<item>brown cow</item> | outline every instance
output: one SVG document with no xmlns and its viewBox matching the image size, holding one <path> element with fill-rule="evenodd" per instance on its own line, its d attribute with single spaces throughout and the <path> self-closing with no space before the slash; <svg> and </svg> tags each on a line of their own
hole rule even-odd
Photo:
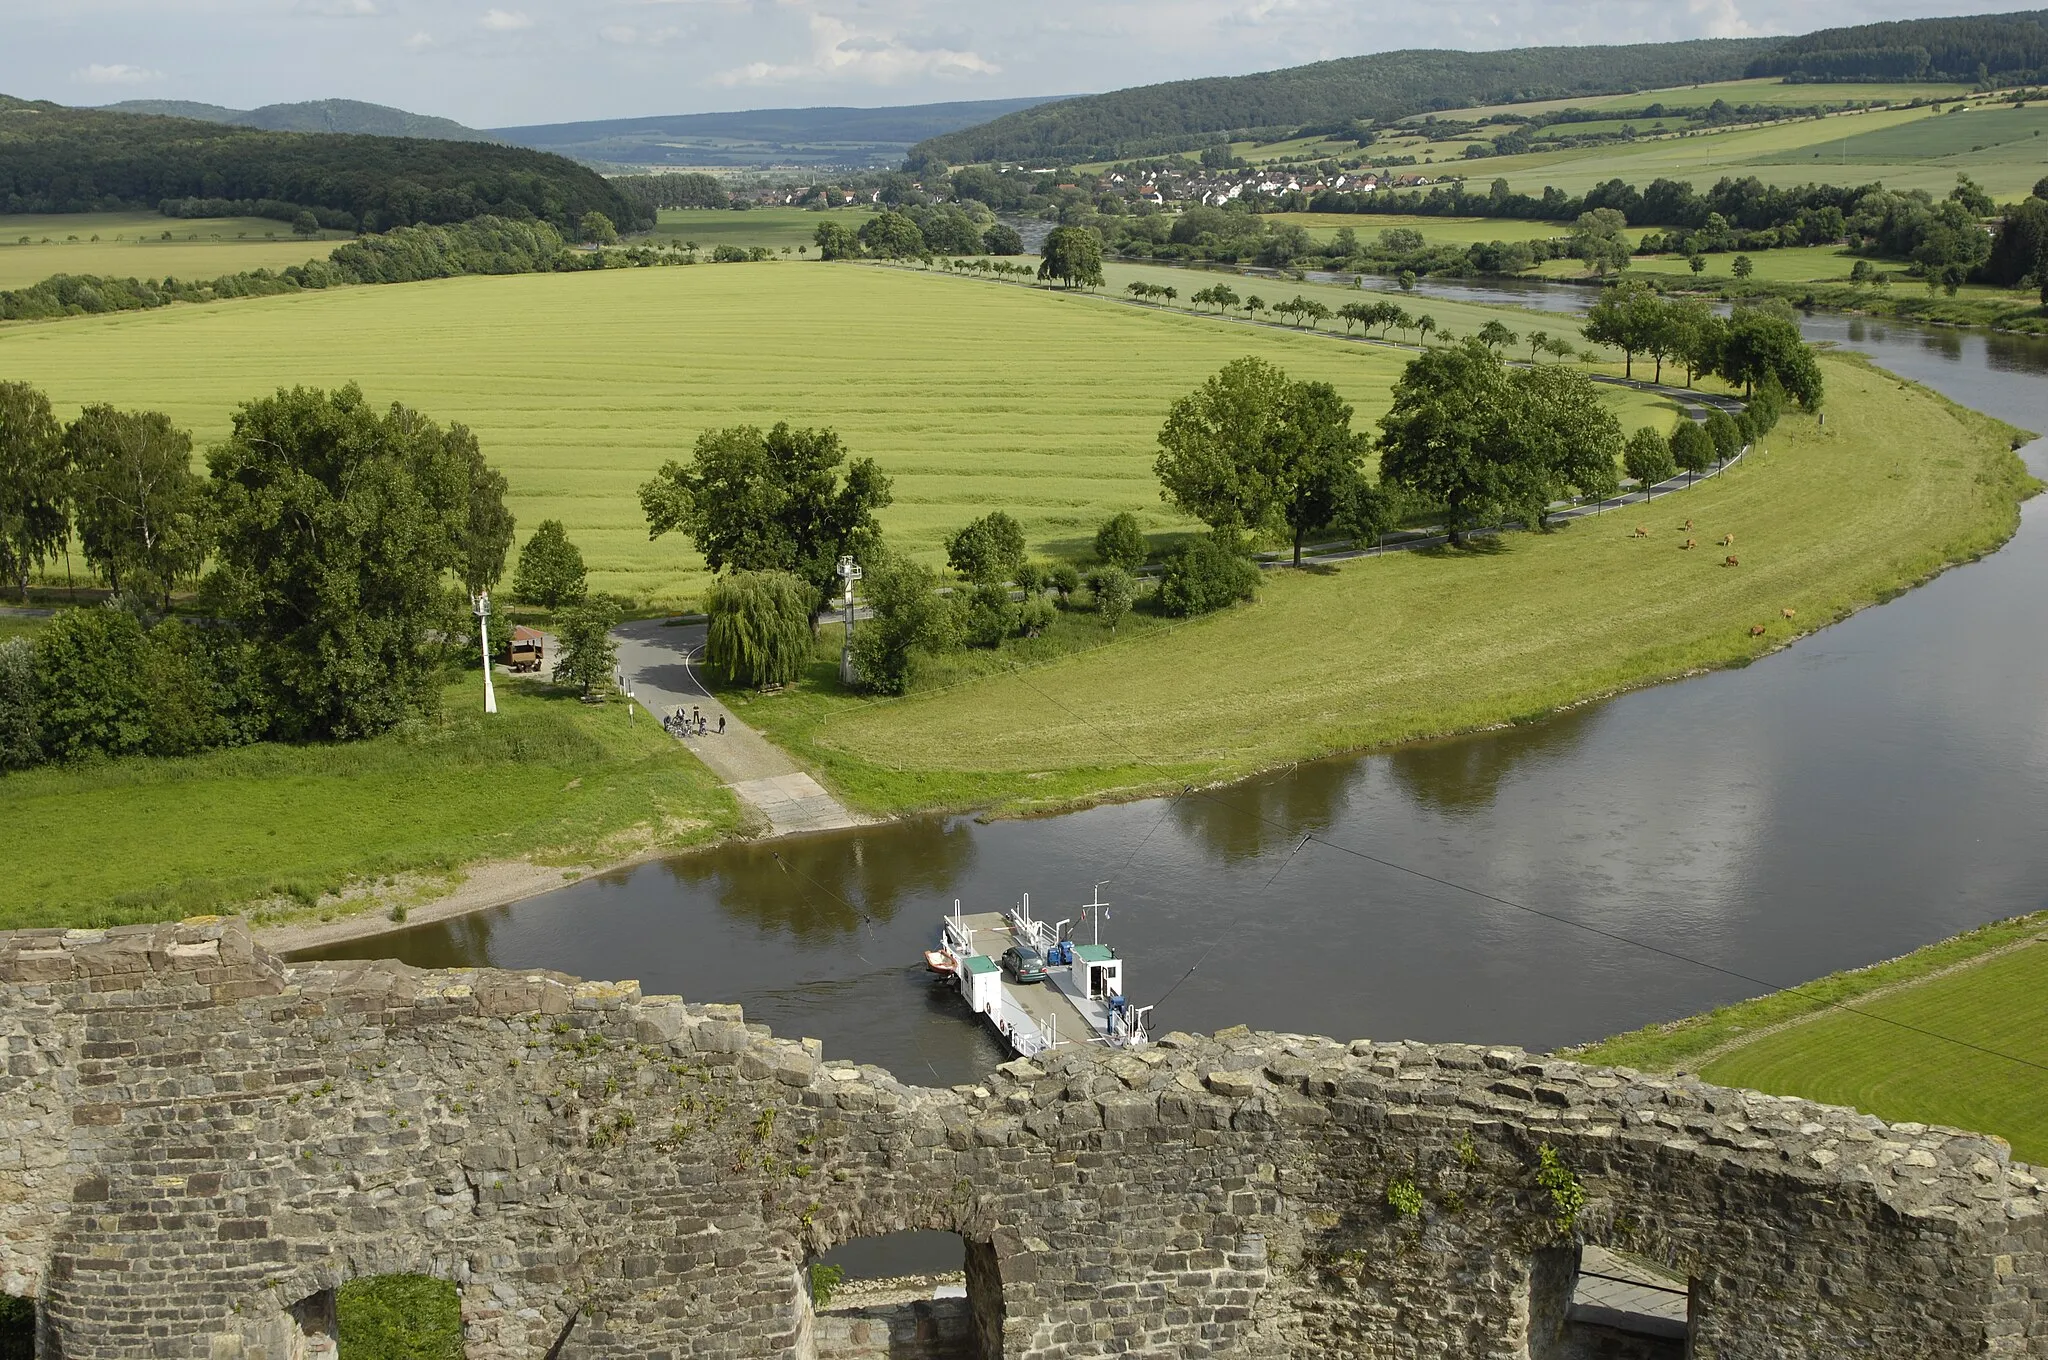
<svg viewBox="0 0 2048 1360">
<path fill-rule="evenodd" d="M 1722 546 L 1732 546 L 1734 542 L 1734 536 L 1732 532 L 1724 535 L 1720 542 Z"/>
<path fill-rule="evenodd" d="M 1682 532 L 1691 532 L 1693 528 L 1693 520 L 1688 518 L 1682 528 Z"/>
<path fill-rule="evenodd" d="M 1781 614 L 1785 619 L 1790 620 L 1794 618 L 1796 614 L 1796 610 L 1792 608 L 1789 607 L 1781 609 Z"/>
<path fill-rule="evenodd" d="M 1762 624 L 1753 624 L 1750 629 L 1750 636 L 1755 637 L 1763 636 L 1766 632 L 1766 626 Z"/>
<path fill-rule="evenodd" d="M 1646 527 L 1638 525 L 1634 530 L 1631 536 L 1637 538 L 1642 538 L 1648 536 Z"/>
<path fill-rule="evenodd" d="M 1685 542 L 1681 545 L 1682 550 L 1689 550 L 1696 547 L 1696 541 L 1692 538 L 1688 537 Z"/>
<path fill-rule="evenodd" d="M 1731 567 L 1739 566 L 1739 559 L 1733 555 L 1729 555 L 1724 560 L 1724 566 Z"/>
</svg>

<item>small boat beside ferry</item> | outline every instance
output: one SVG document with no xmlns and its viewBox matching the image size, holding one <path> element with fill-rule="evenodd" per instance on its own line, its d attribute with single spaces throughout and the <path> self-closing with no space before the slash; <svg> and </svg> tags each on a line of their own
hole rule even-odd
<svg viewBox="0 0 2048 1360">
<path fill-rule="evenodd" d="M 1151 1007 L 1133 1007 L 1125 992 L 1124 962 L 1113 947 L 1100 942 L 1101 901 L 1098 887 L 1095 900 L 1080 907 L 1094 923 L 1094 942 L 1078 943 L 1072 937 L 1072 920 L 1045 923 L 1032 915 L 1028 893 L 1016 907 L 1004 912 L 963 913 L 956 899 L 953 912 L 941 920 L 938 945 L 923 954 L 927 969 L 957 985 L 970 1010 L 988 1024 L 1012 1054 L 1028 1058 L 1069 1043 L 1098 1043 L 1132 1050 L 1147 1044 Z"/>
</svg>

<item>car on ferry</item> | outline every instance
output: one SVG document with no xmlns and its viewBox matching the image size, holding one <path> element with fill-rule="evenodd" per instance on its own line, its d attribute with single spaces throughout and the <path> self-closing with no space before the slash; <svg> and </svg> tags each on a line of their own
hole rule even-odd
<svg viewBox="0 0 2048 1360">
<path fill-rule="evenodd" d="M 1002 972 L 1013 981 L 1020 984 L 1043 983 L 1048 976 L 1044 959 L 1039 950 L 1031 946 L 1019 945 L 1007 949 L 1001 957 Z"/>
</svg>

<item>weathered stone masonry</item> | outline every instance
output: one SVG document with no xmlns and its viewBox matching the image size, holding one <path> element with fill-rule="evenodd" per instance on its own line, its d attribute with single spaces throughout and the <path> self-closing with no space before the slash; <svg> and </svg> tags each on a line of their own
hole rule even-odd
<svg viewBox="0 0 2048 1360">
<path fill-rule="evenodd" d="M 1144 1054 L 1068 1051 L 1042 1069 L 1012 1062 L 975 1088 L 919 1089 L 744 1023 L 738 1012 L 544 972 L 427 972 L 387 963 L 285 966 L 230 922 L 0 936 L 0 1288 L 40 1299 L 45 1356 L 282 1360 L 303 1345 L 291 1309 L 358 1275 L 423 1270 L 459 1284 L 471 1359 L 803 1355 L 812 1344 L 802 1260 L 852 1237 L 922 1226 L 965 1236 L 985 1355 L 1553 1357 L 1576 1241 L 1626 1247 L 1693 1280 L 1693 1355 L 1727 1360 L 1787 1356 L 2048 1356 L 2042 1185 L 1993 1138 L 1881 1121 L 1841 1109 L 1487 1049 L 1249 1033 L 1169 1037 Z M 1568 1236 L 1532 1173 L 1547 1142 L 1587 1192 Z M 1395 1212 L 1386 1188 L 1405 1179 L 1423 1195 L 1419 1216 Z"/>
</svg>

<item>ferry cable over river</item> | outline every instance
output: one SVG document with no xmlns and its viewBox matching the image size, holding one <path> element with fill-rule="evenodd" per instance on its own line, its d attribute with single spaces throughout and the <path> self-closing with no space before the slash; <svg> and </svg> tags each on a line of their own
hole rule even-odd
<svg viewBox="0 0 2048 1360">
<path fill-rule="evenodd" d="M 1080 944 L 1072 940 L 1071 919 L 1049 924 L 1032 917 L 1028 893 L 1010 911 L 963 914 L 956 898 L 953 913 L 941 919 L 939 946 L 924 953 L 928 968 L 957 985 L 970 1010 L 985 1020 L 1010 1052 L 1025 1059 L 1067 1043 L 1101 1043 L 1134 1050 L 1147 1044 L 1151 1006 L 1135 1007 L 1126 998 L 1122 962 L 1113 948 L 1099 941 L 1102 903 L 1099 883 L 1093 900 L 1080 908 L 1095 922 L 1094 943 Z"/>
</svg>

